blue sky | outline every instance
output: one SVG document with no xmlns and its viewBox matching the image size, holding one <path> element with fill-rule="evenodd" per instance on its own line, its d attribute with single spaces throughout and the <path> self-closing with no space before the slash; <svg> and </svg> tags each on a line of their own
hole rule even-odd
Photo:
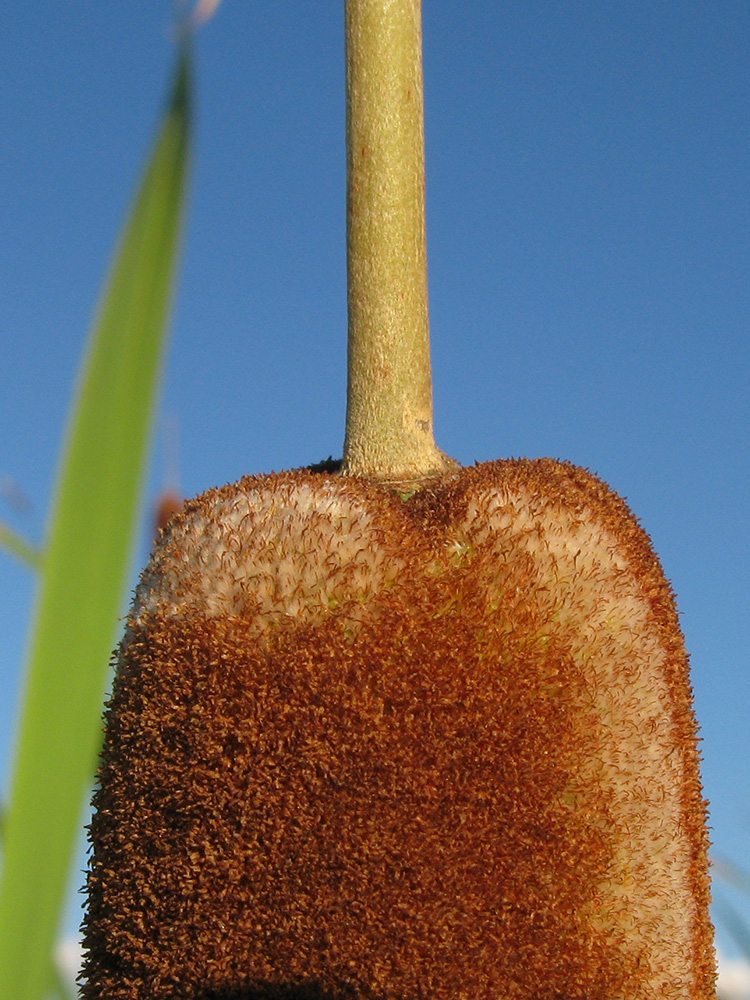
<svg viewBox="0 0 750 1000">
<path fill-rule="evenodd" d="M 750 668 L 747 609 L 750 604 L 749 329 L 750 8 L 745 2 L 491 2 L 425 0 L 427 212 L 436 426 L 438 445 L 462 463 L 518 455 L 563 457 L 594 470 L 625 497 L 650 534 L 676 591 L 691 659 L 715 854 L 750 868 Z M 189 495 L 249 473 L 300 466 L 341 452 L 345 393 L 344 121 L 343 4 L 296 0 L 267 4 L 227 0 L 197 38 L 197 116 L 189 217 L 147 503 L 168 479 Z M 3 153 L 0 159 L 0 387 L 0 519 L 41 542 L 66 417 L 89 324 L 112 247 L 154 131 L 172 62 L 171 6 L 127 0 L 31 1 L 3 7 L 0 41 Z M 0 774 L 5 788 L 33 591 L 31 574 L 0 551 Z M 716 894 L 750 918 L 750 901 L 719 882 Z M 10 502 L 16 488 L 29 498 L 29 508 Z M 147 527 L 133 569 L 147 557 Z M 721 946 L 731 953 L 732 941 L 720 925 Z"/>
</svg>

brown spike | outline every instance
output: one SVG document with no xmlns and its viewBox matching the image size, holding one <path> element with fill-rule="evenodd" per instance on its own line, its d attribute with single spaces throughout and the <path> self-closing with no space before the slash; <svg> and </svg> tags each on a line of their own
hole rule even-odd
<svg viewBox="0 0 750 1000">
<path fill-rule="evenodd" d="M 714 962 L 709 921 L 705 822 L 686 657 L 670 591 L 647 538 L 621 500 L 583 470 L 550 461 L 493 462 L 447 476 L 407 500 L 365 481 L 302 473 L 247 479 L 189 503 L 158 547 L 140 585 L 118 663 L 92 831 L 94 850 L 86 931 L 88 1000 L 358 997 L 376 1000 L 540 998 L 563 1000 L 704 1000 L 713 996 Z"/>
</svg>

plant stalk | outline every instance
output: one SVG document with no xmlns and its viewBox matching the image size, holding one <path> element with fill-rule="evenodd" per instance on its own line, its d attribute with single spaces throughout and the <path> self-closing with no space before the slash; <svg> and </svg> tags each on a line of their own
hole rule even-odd
<svg viewBox="0 0 750 1000">
<path fill-rule="evenodd" d="M 347 102 L 347 245 L 349 326 L 347 413 L 343 473 L 381 481 L 412 482 L 434 476 L 456 465 L 436 447 L 434 439 L 426 258 L 421 0 L 346 0 Z"/>
</svg>

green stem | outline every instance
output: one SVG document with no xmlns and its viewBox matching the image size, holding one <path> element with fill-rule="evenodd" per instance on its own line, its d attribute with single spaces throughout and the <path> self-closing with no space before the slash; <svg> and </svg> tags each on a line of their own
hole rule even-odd
<svg viewBox="0 0 750 1000">
<path fill-rule="evenodd" d="M 441 473 L 455 464 L 438 450 L 434 441 L 429 336 L 425 225 L 421 0 L 346 0 L 347 86 L 347 230 L 349 334 L 347 414 L 343 472 L 383 481 L 416 481 Z"/>
</svg>

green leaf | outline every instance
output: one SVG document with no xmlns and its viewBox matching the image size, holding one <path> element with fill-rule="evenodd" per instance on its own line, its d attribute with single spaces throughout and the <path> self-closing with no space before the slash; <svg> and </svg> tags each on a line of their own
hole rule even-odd
<svg viewBox="0 0 750 1000">
<path fill-rule="evenodd" d="M 190 57 L 186 47 L 181 50 L 170 102 L 117 252 L 90 339 L 58 477 L 32 631 L 14 773 L 6 817 L 0 897 L 0 999 L 5 1000 L 40 1000 L 53 983 L 52 957 L 79 835 L 85 800 L 91 786 L 101 734 L 102 701 L 128 579 L 156 391 L 163 352 L 178 249 L 186 174 L 189 130 Z"/>
<path fill-rule="evenodd" d="M 34 546 L 27 542 L 20 536 L 6 525 L 0 521 L 0 546 L 6 548 L 10 553 L 33 569 L 40 569 L 42 562 L 42 555 Z"/>
</svg>

